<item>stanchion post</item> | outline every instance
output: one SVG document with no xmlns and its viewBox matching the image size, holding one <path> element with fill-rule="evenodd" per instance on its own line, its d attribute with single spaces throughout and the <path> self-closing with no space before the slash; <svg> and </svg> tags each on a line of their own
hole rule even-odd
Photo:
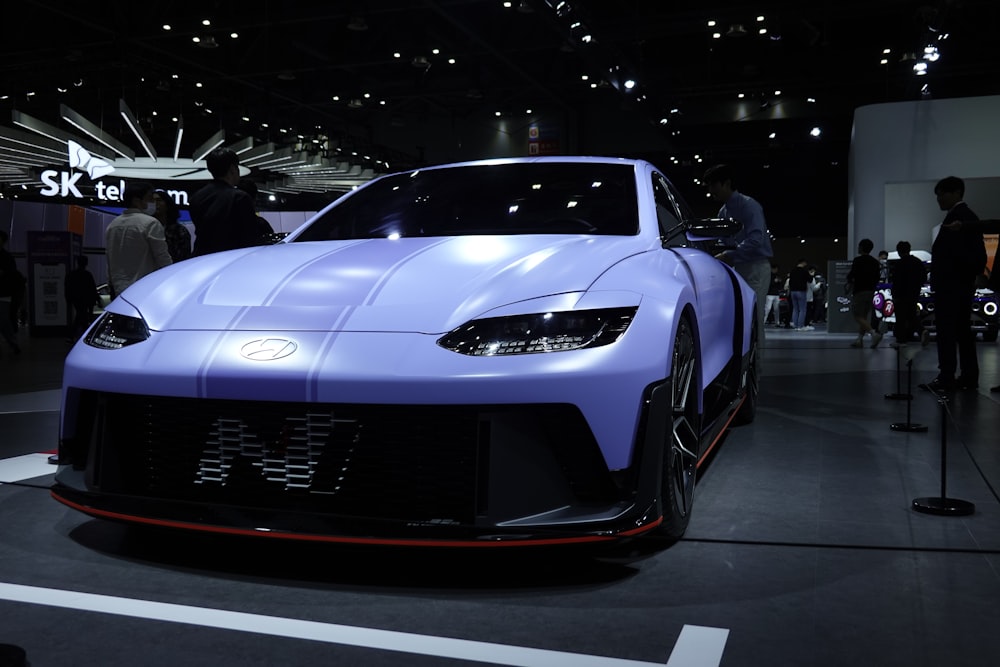
<svg viewBox="0 0 1000 667">
<path fill-rule="evenodd" d="M 947 473 L 947 408 L 948 398 L 946 394 L 935 394 L 942 408 L 941 429 L 941 472 L 940 495 L 935 497 L 924 497 L 913 499 L 912 508 L 917 512 L 946 516 L 964 516 L 973 514 L 975 510 L 975 505 L 968 501 L 948 497 L 946 485 Z"/>
<path fill-rule="evenodd" d="M 896 356 L 896 393 L 888 393 L 883 396 L 887 399 L 894 400 L 911 400 L 912 396 L 909 392 L 909 387 L 906 393 L 901 393 L 901 364 L 900 366 L 901 349 L 905 346 L 904 342 L 895 344 Z"/>
<path fill-rule="evenodd" d="M 895 431 L 912 432 L 928 432 L 928 427 L 921 424 L 915 424 L 911 422 L 912 395 L 911 391 L 912 379 L 912 357 L 907 362 L 907 392 L 905 395 L 907 401 L 906 422 L 902 423 L 898 422 L 890 424 L 890 429 Z"/>
</svg>

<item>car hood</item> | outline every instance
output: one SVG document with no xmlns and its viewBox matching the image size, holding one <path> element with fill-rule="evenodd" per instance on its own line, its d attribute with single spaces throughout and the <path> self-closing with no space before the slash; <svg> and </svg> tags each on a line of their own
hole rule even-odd
<svg viewBox="0 0 1000 667">
<path fill-rule="evenodd" d="M 639 237 L 552 236 L 548 235 L 381 239 L 293 243 L 224 252 L 188 260 L 160 270 L 130 287 L 121 298 L 136 307 L 152 330 L 363 331 L 443 333 L 494 308 L 537 297 L 586 291 L 603 272 L 624 258 L 648 250 Z"/>
</svg>

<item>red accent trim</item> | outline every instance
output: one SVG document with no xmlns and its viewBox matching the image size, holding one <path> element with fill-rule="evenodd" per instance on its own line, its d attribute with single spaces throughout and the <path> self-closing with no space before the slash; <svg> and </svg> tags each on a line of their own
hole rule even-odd
<svg viewBox="0 0 1000 667">
<path fill-rule="evenodd" d="M 743 403 L 747 399 L 747 395 L 745 393 L 740 401 L 730 413 L 729 416 L 724 425 L 696 463 L 696 468 L 700 466 L 719 443 L 723 435 L 727 433 L 730 424 L 735 417 Z"/>
<path fill-rule="evenodd" d="M 487 548 L 529 546 L 544 546 L 608 542 L 645 533 L 664 522 L 662 516 L 648 524 L 612 535 L 602 536 L 581 536 L 562 538 L 521 539 L 506 541 L 446 540 L 399 539 L 389 538 L 366 538 L 288 533 L 205 525 L 186 522 L 140 517 L 87 507 L 61 497 L 54 489 L 51 494 L 55 500 L 76 510 L 95 517 L 172 528 L 218 534 L 294 540 L 312 542 L 391 546 L 445 547 L 482 547 Z"/>
</svg>

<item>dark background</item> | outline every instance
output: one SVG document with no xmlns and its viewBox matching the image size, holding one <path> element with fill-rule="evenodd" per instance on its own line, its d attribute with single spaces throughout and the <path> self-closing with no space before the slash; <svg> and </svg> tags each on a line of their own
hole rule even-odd
<svg viewBox="0 0 1000 667">
<path fill-rule="evenodd" d="M 155 145 L 165 152 L 176 134 L 175 116 L 183 116 L 187 151 L 221 128 L 228 143 L 246 136 L 323 155 L 344 155 L 379 172 L 450 160 L 483 157 L 501 129 L 523 132 L 528 123 L 537 123 L 558 137 L 556 152 L 613 154 L 647 158 L 666 170 L 700 213 L 714 210 L 696 179 L 714 162 L 732 162 L 740 175 L 739 188 L 762 201 L 772 233 L 780 239 L 843 237 L 846 233 L 849 148 L 854 108 L 894 101 L 998 94 L 1000 57 L 993 37 L 1000 27 L 1000 3 L 990 0 L 849 2 L 664 2 L 660 0 L 576 1 L 524 0 L 402 0 L 326 2 L 212 2 L 70 3 L 27 0 L 3 22 L 0 43 L 0 125 L 12 109 L 72 131 L 59 117 L 63 103 L 130 145 L 137 144 L 117 113 L 119 99 L 127 101 Z M 332 196 L 286 194 L 273 206 L 312 211 Z M 912 71 L 927 45 L 938 45 L 940 57 L 921 78 Z M 0 183 L 18 175 L 17 164 L 0 164 Z M 30 192 L 4 187 L 6 196 L 30 196 Z M 638 83 L 628 91 L 623 84 L 629 77 Z"/>
</svg>

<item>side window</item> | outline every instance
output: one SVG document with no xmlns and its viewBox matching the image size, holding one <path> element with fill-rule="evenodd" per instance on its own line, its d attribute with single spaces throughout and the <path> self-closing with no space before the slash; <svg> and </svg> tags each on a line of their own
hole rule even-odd
<svg viewBox="0 0 1000 667">
<path fill-rule="evenodd" d="M 661 175 L 654 173 L 652 177 L 653 181 L 652 185 L 659 228 L 661 238 L 666 239 L 669 232 L 680 223 L 677 213 L 676 199 L 669 185 Z M 684 245 L 686 241 L 685 237 L 682 233 L 669 240 L 669 244 L 675 246 Z"/>
</svg>

